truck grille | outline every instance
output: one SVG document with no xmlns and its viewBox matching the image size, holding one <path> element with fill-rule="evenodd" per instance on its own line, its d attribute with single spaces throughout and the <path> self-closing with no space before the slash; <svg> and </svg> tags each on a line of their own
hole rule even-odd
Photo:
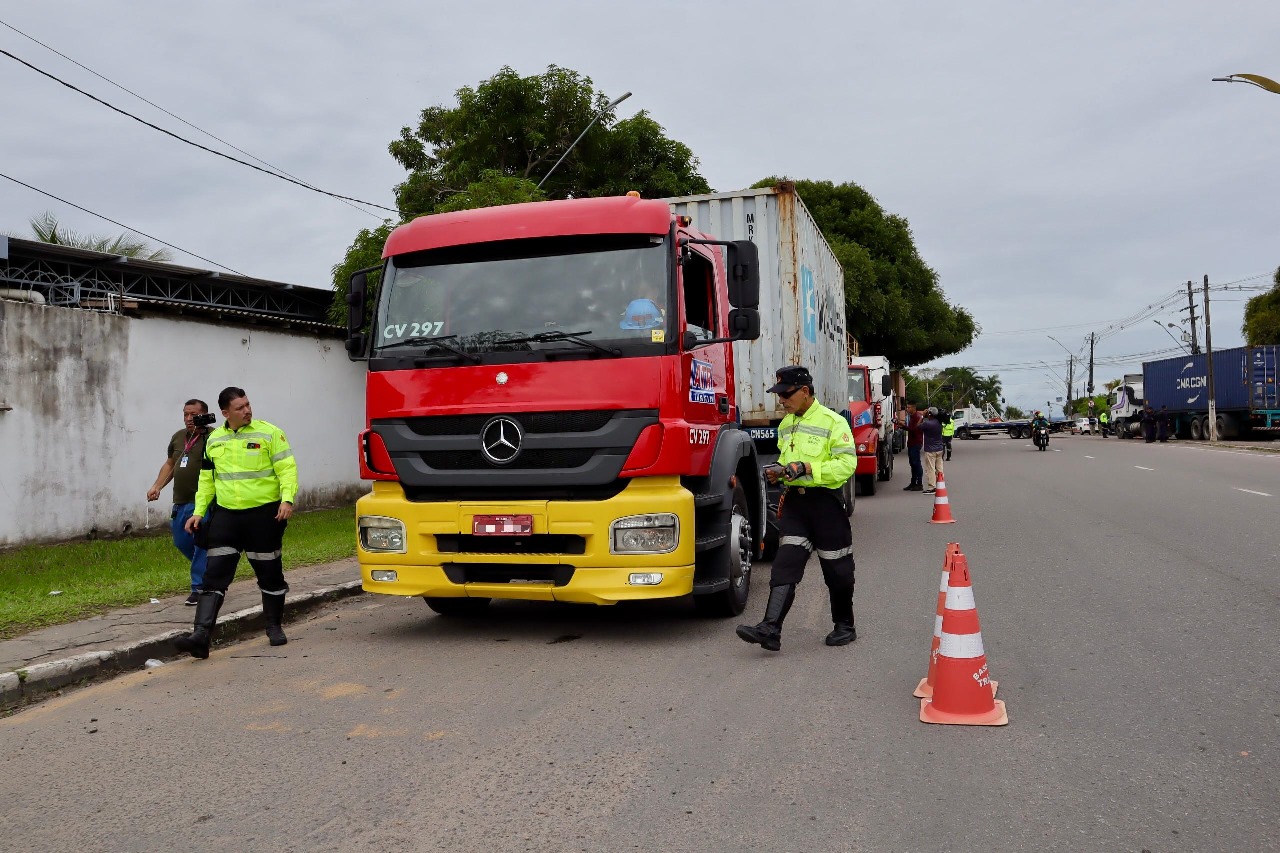
<svg viewBox="0 0 1280 853">
<path fill-rule="evenodd" d="M 623 464 L 644 428 L 658 422 L 657 410 L 592 410 L 512 413 L 492 413 L 372 420 L 371 427 L 383 440 L 405 492 L 411 500 L 459 500 L 462 491 L 474 497 L 482 495 L 509 499 L 515 492 L 535 499 L 577 489 L 609 487 L 619 479 Z M 504 437 L 519 441 L 519 450 L 507 464 L 496 464 L 482 452 L 481 435 L 486 425 L 498 414 L 520 424 L 520 436 L 514 437 L 509 427 Z"/>
<path fill-rule="evenodd" d="M 566 565 L 538 566 L 489 563 L 444 563 L 443 569 L 449 581 L 455 584 L 478 583 L 495 583 L 530 582 L 549 583 L 554 586 L 565 586 L 571 581 L 576 567 Z"/>
</svg>

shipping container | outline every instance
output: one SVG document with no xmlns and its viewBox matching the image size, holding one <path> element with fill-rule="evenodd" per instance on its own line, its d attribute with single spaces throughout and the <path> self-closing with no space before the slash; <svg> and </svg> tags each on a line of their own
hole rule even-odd
<svg viewBox="0 0 1280 853">
<path fill-rule="evenodd" d="M 1219 422 L 1220 437 L 1235 437 L 1250 431 L 1273 433 L 1280 430 L 1280 400 L 1277 396 L 1277 368 L 1280 361 L 1280 345 L 1220 349 L 1213 353 L 1215 407 Z M 1143 363 L 1142 396 L 1155 412 L 1164 407 L 1177 418 L 1175 432 L 1181 437 L 1200 438 L 1208 436 L 1205 421 L 1208 413 L 1209 393 L 1207 354 L 1201 353 Z"/>
<path fill-rule="evenodd" d="M 785 414 L 778 405 L 776 396 L 766 393 L 778 368 L 792 363 L 807 366 L 814 377 L 817 400 L 837 412 L 847 409 L 847 347 L 843 272 L 838 260 L 791 183 L 784 182 L 772 187 L 666 199 L 675 214 L 691 218 L 692 227 L 719 240 L 751 240 L 758 248 L 761 269 L 760 310 L 762 329 L 759 340 L 734 343 L 737 397 L 743 424 L 760 426 L 778 422 Z"/>
</svg>

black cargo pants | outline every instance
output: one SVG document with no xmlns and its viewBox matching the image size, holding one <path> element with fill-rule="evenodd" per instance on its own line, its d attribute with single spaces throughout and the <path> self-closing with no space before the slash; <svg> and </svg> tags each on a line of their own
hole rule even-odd
<svg viewBox="0 0 1280 853">
<path fill-rule="evenodd" d="M 772 566 L 770 586 L 797 584 L 801 581 L 810 554 L 816 550 L 827 586 L 832 589 L 848 589 L 851 595 L 854 585 L 855 565 L 852 553 L 852 536 L 849 518 L 836 490 L 812 487 L 791 488 L 786 491 L 779 514 L 779 545 Z"/>
<path fill-rule="evenodd" d="M 243 551 L 255 573 L 260 590 L 265 594 L 282 596 L 289 590 L 283 576 L 282 559 L 282 538 L 287 522 L 277 521 L 275 517 L 280 505 L 278 501 L 241 511 L 217 507 L 204 522 L 209 525 L 206 571 L 203 582 L 203 590 L 224 593 L 232 581 Z"/>
</svg>

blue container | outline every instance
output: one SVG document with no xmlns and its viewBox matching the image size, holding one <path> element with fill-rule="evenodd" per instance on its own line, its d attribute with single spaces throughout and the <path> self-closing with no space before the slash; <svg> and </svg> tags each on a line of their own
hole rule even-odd
<svg viewBox="0 0 1280 853">
<path fill-rule="evenodd" d="M 1214 380 L 1217 411 L 1237 411 L 1280 408 L 1277 396 L 1277 365 L 1280 360 L 1280 346 L 1269 346 L 1233 348 L 1214 352 Z M 1171 412 L 1208 412 L 1207 355 L 1182 356 L 1144 363 L 1144 398 L 1152 408 L 1158 410 L 1164 405 Z"/>
</svg>

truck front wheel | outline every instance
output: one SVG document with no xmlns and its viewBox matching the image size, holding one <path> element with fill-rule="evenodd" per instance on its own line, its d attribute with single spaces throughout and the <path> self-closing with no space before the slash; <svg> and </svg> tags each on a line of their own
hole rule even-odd
<svg viewBox="0 0 1280 853">
<path fill-rule="evenodd" d="M 877 483 L 876 476 L 868 474 L 866 475 L 857 475 L 855 493 L 866 496 L 875 496 L 877 489 Z"/>
<path fill-rule="evenodd" d="M 487 598 L 453 597 L 423 597 L 429 608 L 440 615 L 448 617 L 473 617 L 482 615 L 488 609 L 491 599 Z"/>
<path fill-rule="evenodd" d="M 740 484 L 734 487 L 728 541 L 713 551 L 706 553 L 706 557 L 718 570 L 711 573 L 712 577 L 727 576 L 729 582 L 727 588 L 714 593 L 694 597 L 695 610 L 700 616 L 715 617 L 728 617 L 740 615 L 745 608 L 749 596 L 752 562 L 755 547 L 746 497 Z"/>
</svg>

